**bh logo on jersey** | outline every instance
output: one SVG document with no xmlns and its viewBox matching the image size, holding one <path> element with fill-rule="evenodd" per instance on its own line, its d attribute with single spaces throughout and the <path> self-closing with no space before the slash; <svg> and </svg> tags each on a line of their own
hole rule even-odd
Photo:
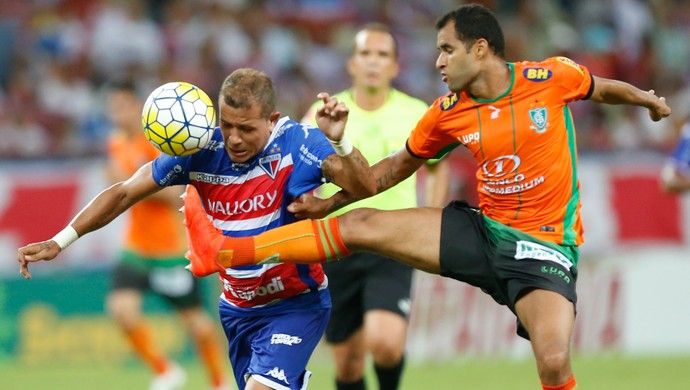
<svg viewBox="0 0 690 390">
<path fill-rule="evenodd" d="M 530 104 L 530 108 L 528 111 L 531 122 L 530 129 L 534 130 L 537 134 L 541 134 L 545 132 L 548 125 L 548 112 L 543 101 L 538 100 Z"/>
<path fill-rule="evenodd" d="M 531 81 L 540 82 L 545 81 L 551 78 L 553 74 L 550 70 L 542 68 L 527 68 L 523 70 L 523 76 L 527 79 Z"/>
<path fill-rule="evenodd" d="M 453 93 L 453 94 L 446 96 L 440 105 L 441 110 L 445 111 L 449 110 L 455 106 L 459 100 L 458 95 L 457 93 Z"/>
</svg>

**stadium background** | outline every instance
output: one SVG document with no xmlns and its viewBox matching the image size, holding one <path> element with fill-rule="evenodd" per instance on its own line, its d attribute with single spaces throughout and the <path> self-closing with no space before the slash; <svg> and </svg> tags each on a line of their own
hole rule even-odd
<svg viewBox="0 0 690 390">
<path fill-rule="evenodd" d="M 436 57 L 434 19 L 461 1 L 365 0 L 177 0 L 0 0 L 0 276 L 0 372 L 39 368 L 57 362 L 73 367 L 110 366 L 135 369 L 138 365 L 103 312 L 103 297 L 120 238 L 121 219 L 103 230 L 84 237 L 52 263 L 35 265 L 31 282 L 18 278 L 16 247 L 51 236 L 68 222 L 71 216 L 103 188 L 104 138 L 110 130 L 104 111 L 104 85 L 113 78 L 132 77 L 144 95 L 164 81 L 183 80 L 197 84 L 214 97 L 222 80 L 233 68 L 248 66 L 264 70 L 276 80 L 280 112 L 299 119 L 319 90 L 336 91 L 349 85 L 344 66 L 352 33 L 361 23 L 374 20 L 390 23 L 400 42 L 401 75 L 396 87 L 430 102 L 446 90 L 433 66 Z M 603 77 L 619 78 L 667 97 L 674 111 L 671 119 L 655 124 L 645 119 L 645 110 L 580 103 L 571 105 L 576 117 L 586 233 L 578 287 L 580 298 L 574 342 L 576 353 L 591 356 L 690 357 L 690 297 L 687 277 L 690 273 L 690 198 L 661 194 L 656 176 L 690 110 L 690 2 L 677 0 L 521 0 L 479 1 L 497 11 L 507 38 L 507 60 L 537 60 L 553 55 L 567 55 Z M 418 273 L 409 341 L 411 366 L 483 359 L 529 359 L 529 345 L 515 336 L 513 317 L 477 291 L 456 282 Z M 145 302 L 156 313 L 159 338 L 182 360 L 194 359 L 173 318 L 158 301 Z M 450 154 L 454 168 L 451 197 L 475 200 L 472 163 L 461 149 Z M 218 285 L 211 277 L 207 282 L 208 305 L 213 311 Z M 690 385 L 690 372 L 676 373 L 676 383 Z M 0 388 L 34 388 L 11 383 Z"/>
</svg>

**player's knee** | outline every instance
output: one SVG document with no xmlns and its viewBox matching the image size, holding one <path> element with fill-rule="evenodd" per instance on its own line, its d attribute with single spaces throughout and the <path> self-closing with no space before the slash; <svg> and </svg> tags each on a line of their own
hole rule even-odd
<svg viewBox="0 0 690 390">
<path fill-rule="evenodd" d="M 336 376 L 338 380 L 345 382 L 354 382 L 360 379 L 363 374 L 365 363 L 365 358 L 363 354 L 357 352 L 347 353 L 342 352 L 336 356 L 335 362 Z"/>
<path fill-rule="evenodd" d="M 570 363 L 569 352 L 566 350 L 557 350 L 543 353 L 536 357 L 540 377 L 545 378 L 561 377 L 563 373 L 569 373 L 570 369 Z"/>
<path fill-rule="evenodd" d="M 134 323 L 136 319 L 140 316 L 137 306 L 133 305 L 128 299 L 122 299 L 117 296 L 111 296 L 106 303 L 106 309 L 108 313 L 113 319 L 116 322 L 122 326 L 127 326 Z"/>
<path fill-rule="evenodd" d="M 200 339 L 206 338 L 213 334 L 214 334 L 214 326 L 209 316 L 199 307 L 189 308 L 180 310 L 179 314 L 185 326 L 193 337 Z"/>
<path fill-rule="evenodd" d="M 350 244 L 357 244 L 364 239 L 369 238 L 378 230 L 375 225 L 375 218 L 380 211 L 378 210 L 367 208 L 359 208 L 350 211 L 344 214 L 339 217 L 339 227 L 342 237 Z"/>
<path fill-rule="evenodd" d="M 400 342 L 389 340 L 382 340 L 371 345 L 371 352 L 376 365 L 386 367 L 393 367 L 397 365 L 403 357 L 404 347 Z"/>
</svg>

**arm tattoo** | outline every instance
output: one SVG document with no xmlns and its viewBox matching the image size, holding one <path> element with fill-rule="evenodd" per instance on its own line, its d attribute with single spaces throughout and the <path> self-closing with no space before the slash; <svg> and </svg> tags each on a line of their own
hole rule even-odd
<svg viewBox="0 0 690 390">
<path fill-rule="evenodd" d="M 335 156 L 337 155 L 331 155 L 322 161 L 322 163 L 321 168 L 323 176 L 327 181 L 332 182 L 333 180 L 333 176 L 332 165 L 333 161 L 336 157 Z"/>
<path fill-rule="evenodd" d="M 321 168 L 323 176 L 330 182 L 333 182 L 334 177 L 335 173 L 333 169 L 334 164 L 336 163 L 335 159 L 342 159 L 349 158 L 356 164 L 363 168 L 364 170 L 368 170 L 369 166 L 365 159 L 363 159 L 360 153 L 353 152 L 347 156 L 343 157 L 339 157 L 334 154 L 329 156 L 324 160 L 323 160 Z"/>
<path fill-rule="evenodd" d="M 341 208 L 345 206 L 352 202 L 350 202 L 345 199 L 335 199 L 333 203 L 331 209 L 330 207 L 330 212 L 332 212 Z"/>
<path fill-rule="evenodd" d="M 329 207 L 329 213 L 333 212 L 345 206 L 355 202 L 360 199 L 353 195 L 343 190 L 341 190 L 333 195 L 330 199 L 334 200 Z"/>
<path fill-rule="evenodd" d="M 365 168 L 366 169 L 368 169 L 368 163 L 362 158 L 361 154 L 357 153 L 351 153 L 352 159 L 359 165 Z"/>
<path fill-rule="evenodd" d="M 377 193 L 379 193 L 383 191 L 391 186 L 391 183 L 395 183 L 394 178 L 394 171 L 392 170 L 388 170 L 390 171 L 385 172 L 381 177 L 376 179 L 377 185 Z"/>
</svg>

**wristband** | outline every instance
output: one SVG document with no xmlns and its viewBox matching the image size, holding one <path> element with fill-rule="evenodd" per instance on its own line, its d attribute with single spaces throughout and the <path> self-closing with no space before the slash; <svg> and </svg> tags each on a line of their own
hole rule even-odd
<svg viewBox="0 0 690 390">
<path fill-rule="evenodd" d="M 70 225 L 69 225 L 54 236 L 52 239 L 54 241 L 58 244 L 61 249 L 65 249 L 71 244 L 79 238 L 78 234 L 74 228 Z"/>
<path fill-rule="evenodd" d="M 335 140 L 328 139 L 337 154 L 342 157 L 350 154 L 353 149 L 353 145 L 344 136 L 338 141 L 333 141 Z"/>
</svg>

